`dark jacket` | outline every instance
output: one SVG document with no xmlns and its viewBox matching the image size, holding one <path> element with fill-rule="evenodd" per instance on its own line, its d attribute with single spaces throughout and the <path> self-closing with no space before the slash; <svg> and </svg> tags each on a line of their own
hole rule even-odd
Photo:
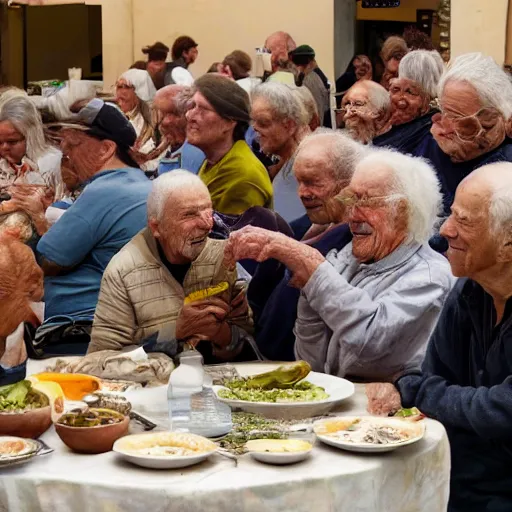
<svg viewBox="0 0 512 512">
<path fill-rule="evenodd" d="M 295 342 L 295 336 L 293 330 L 297 316 L 297 306 L 300 294 L 298 289 L 288 286 L 292 274 L 287 270 L 285 275 L 264 304 L 261 295 L 253 292 L 258 288 L 254 282 L 258 280 L 258 274 L 255 275 L 251 284 L 248 297 L 255 316 L 255 337 L 257 345 L 264 356 L 270 360 L 291 361 L 295 360 L 294 350 Z M 352 236 L 347 224 L 329 230 L 320 240 L 311 245 L 325 255 L 332 249 L 341 249 L 352 240 Z"/>
<path fill-rule="evenodd" d="M 491 297 L 475 281 L 460 279 L 449 296 L 430 341 L 421 373 L 401 377 L 397 382 L 404 408 L 415 406 L 428 416 L 438 420 L 445 426 L 450 440 L 452 460 L 451 489 L 449 511 L 454 512 L 499 512 L 512 511 L 512 299 L 508 300 L 503 320 L 496 326 L 496 314 Z"/>
</svg>

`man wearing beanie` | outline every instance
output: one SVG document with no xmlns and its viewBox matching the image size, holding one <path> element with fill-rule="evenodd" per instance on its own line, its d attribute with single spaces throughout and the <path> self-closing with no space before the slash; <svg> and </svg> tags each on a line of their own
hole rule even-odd
<svg viewBox="0 0 512 512">
<path fill-rule="evenodd" d="M 187 141 L 200 149 L 206 154 L 206 159 L 199 172 L 199 176 L 208 187 L 215 210 L 223 214 L 239 215 L 254 206 L 272 207 L 272 187 L 267 171 L 246 143 L 244 137 L 250 121 L 250 103 L 248 94 L 235 82 L 224 76 L 208 74 L 195 80 L 195 92 L 192 99 L 192 107 L 187 113 Z"/>
</svg>

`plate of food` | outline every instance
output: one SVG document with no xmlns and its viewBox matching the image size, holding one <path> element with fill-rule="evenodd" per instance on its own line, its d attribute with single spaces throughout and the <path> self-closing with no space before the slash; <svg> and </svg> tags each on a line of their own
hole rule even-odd
<svg viewBox="0 0 512 512">
<path fill-rule="evenodd" d="M 0 436 L 0 469 L 10 466 L 23 463 L 31 459 L 42 452 L 45 447 L 41 441 L 12 436 Z M 53 450 L 48 449 L 45 453 L 48 453 Z"/>
<path fill-rule="evenodd" d="M 218 447 L 211 441 L 204 437 L 189 433 L 175 432 L 157 432 L 159 433 L 140 434 L 127 436 L 118 440 L 114 443 L 113 450 L 126 460 L 138 466 L 155 469 L 173 469 L 186 467 L 197 464 L 205 460 L 217 451 Z"/>
<path fill-rule="evenodd" d="M 250 455 L 256 460 L 267 464 L 282 465 L 293 464 L 304 460 L 310 456 L 313 446 L 311 442 L 298 439 L 258 439 L 248 441 L 245 446 Z"/>
<path fill-rule="evenodd" d="M 326 374 L 312 372 L 309 364 L 303 360 L 293 363 L 282 365 L 270 371 L 262 373 L 224 381 L 223 386 L 213 386 L 216 396 L 234 409 L 240 409 L 247 412 L 257 413 L 270 418 L 295 419 L 321 415 L 326 413 L 335 405 L 353 395 L 355 386 L 347 380 Z"/>
<path fill-rule="evenodd" d="M 314 430 L 319 440 L 329 445 L 349 451 L 358 452 L 388 452 L 417 442 L 423 438 L 425 431 L 425 421 L 410 421 L 395 417 L 390 418 L 369 416 L 358 416 L 356 417 L 339 417 L 317 421 L 314 425 Z"/>
</svg>

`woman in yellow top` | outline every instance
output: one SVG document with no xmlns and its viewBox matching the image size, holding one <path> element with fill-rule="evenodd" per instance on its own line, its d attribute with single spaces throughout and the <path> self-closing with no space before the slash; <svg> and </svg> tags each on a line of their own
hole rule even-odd
<svg viewBox="0 0 512 512">
<path fill-rule="evenodd" d="M 256 206 L 272 208 L 272 185 L 265 167 L 254 154 L 244 139 L 250 120 L 250 103 L 248 94 L 235 82 L 224 76 L 209 74 L 201 77 L 194 82 L 194 93 L 187 116 L 187 139 L 189 143 L 201 149 L 207 157 L 199 172 L 199 176 L 208 187 L 215 210 L 221 213 L 235 215 L 241 214 L 251 207 Z"/>
</svg>

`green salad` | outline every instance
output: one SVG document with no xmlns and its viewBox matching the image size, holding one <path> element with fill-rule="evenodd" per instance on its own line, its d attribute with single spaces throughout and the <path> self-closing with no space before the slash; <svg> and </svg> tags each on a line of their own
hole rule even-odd
<svg viewBox="0 0 512 512">
<path fill-rule="evenodd" d="M 24 410 L 40 408 L 49 405 L 48 398 L 41 393 L 36 391 L 31 388 L 31 381 L 24 380 L 13 384 L 0 387 L 0 412 L 14 412 Z"/>
<path fill-rule="evenodd" d="M 329 398 L 329 396 L 324 389 L 311 383 L 306 381 L 302 381 L 284 389 L 278 388 L 274 388 L 268 389 L 251 387 L 249 383 L 243 379 L 234 379 L 236 380 L 226 381 L 223 385 L 229 389 L 223 389 L 218 392 L 219 397 L 232 400 L 240 400 L 254 402 L 269 402 L 276 403 L 299 402 L 310 402 L 323 400 Z"/>
</svg>

